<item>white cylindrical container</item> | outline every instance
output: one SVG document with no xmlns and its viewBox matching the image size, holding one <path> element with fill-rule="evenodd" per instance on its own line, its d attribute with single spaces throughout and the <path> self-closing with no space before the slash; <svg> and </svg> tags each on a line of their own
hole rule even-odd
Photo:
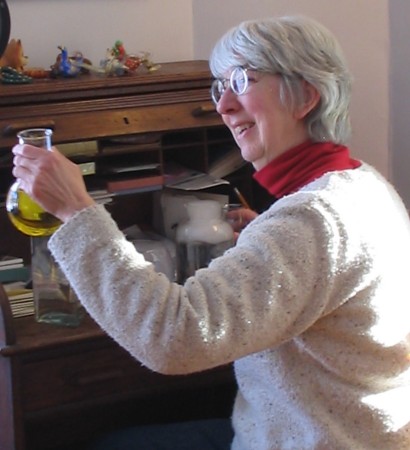
<svg viewBox="0 0 410 450">
<path fill-rule="evenodd" d="M 215 258 L 221 255 L 234 244 L 234 236 L 232 227 L 223 219 L 222 206 L 218 201 L 212 200 L 195 200 L 187 203 L 186 205 L 188 216 L 188 220 L 178 225 L 176 234 L 177 248 L 177 262 L 178 282 L 183 283 L 189 277 L 193 275 L 197 269 L 205 267 Z"/>
</svg>

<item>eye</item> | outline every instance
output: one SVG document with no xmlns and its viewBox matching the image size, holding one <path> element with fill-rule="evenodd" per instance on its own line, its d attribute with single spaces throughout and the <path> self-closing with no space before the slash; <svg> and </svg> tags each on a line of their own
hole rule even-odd
<svg viewBox="0 0 410 450">
<path fill-rule="evenodd" d="M 231 73 L 230 80 L 231 88 L 234 93 L 238 95 L 242 95 L 246 91 L 248 84 L 248 79 L 247 70 L 241 67 L 236 67 Z"/>
</svg>

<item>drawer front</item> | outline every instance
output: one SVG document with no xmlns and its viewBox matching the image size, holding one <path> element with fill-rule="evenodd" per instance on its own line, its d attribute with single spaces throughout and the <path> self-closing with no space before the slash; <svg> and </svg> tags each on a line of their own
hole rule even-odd
<svg viewBox="0 0 410 450">
<path fill-rule="evenodd" d="M 109 347 L 83 352 L 79 354 L 23 363 L 21 377 L 23 407 L 25 411 L 34 411 L 46 408 L 82 402 L 93 402 L 104 397 L 117 397 L 135 394 L 143 394 L 153 383 L 160 382 L 165 377 L 154 373 L 143 367 L 126 352 L 118 347 Z"/>
<path fill-rule="evenodd" d="M 53 114 L 49 112 L 45 115 L 18 117 L 11 119 L 0 119 L 0 148 L 8 148 L 16 143 L 16 133 L 21 130 L 27 128 L 47 127 L 53 129 L 53 143 L 66 142 L 103 138 L 109 136 L 120 136 L 132 134 L 195 128 L 207 126 L 222 125 L 220 116 L 215 113 L 195 114 L 203 108 L 209 107 L 209 102 L 188 102 L 178 104 L 143 106 L 136 108 L 119 108 L 91 111 L 75 112 L 71 111 L 64 114 Z"/>
<path fill-rule="evenodd" d="M 182 389 L 193 389 L 205 386 L 215 386 L 233 381 L 232 366 L 225 366 L 191 375 L 173 376 L 162 375 L 154 372 L 144 367 L 124 350 L 116 344 L 91 350 L 78 349 L 80 353 L 35 360 L 31 354 L 29 361 L 21 363 L 21 395 L 24 412 L 38 411 L 49 408 L 81 404 L 86 405 L 101 404 L 134 398 L 141 398 Z"/>
</svg>

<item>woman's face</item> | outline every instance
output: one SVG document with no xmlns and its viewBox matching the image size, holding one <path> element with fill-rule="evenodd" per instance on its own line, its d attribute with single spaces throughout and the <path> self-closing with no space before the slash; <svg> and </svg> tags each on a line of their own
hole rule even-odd
<svg viewBox="0 0 410 450">
<path fill-rule="evenodd" d="M 248 70 L 249 80 L 249 85 L 245 93 L 238 96 L 229 88 L 225 90 L 217 105 L 217 110 L 224 122 L 230 130 L 241 151 L 243 158 L 253 164 L 258 171 L 277 156 L 292 147 L 302 143 L 308 139 L 308 134 L 303 119 L 299 114 L 282 104 L 279 96 L 281 79 L 279 75 L 264 74 Z M 230 72 L 225 75 L 230 77 Z"/>
</svg>

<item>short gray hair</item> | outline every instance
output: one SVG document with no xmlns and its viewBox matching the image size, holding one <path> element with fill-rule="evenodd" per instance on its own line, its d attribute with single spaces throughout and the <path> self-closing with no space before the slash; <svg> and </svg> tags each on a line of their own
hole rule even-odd
<svg viewBox="0 0 410 450">
<path fill-rule="evenodd" d="M 330 31 L 314 20 L 300 16 L 286 16 L 284 17 L 245 21 L 228 31 L 216 44 L 211 54 L 210 65 L 213 76 L 217 78 L 223 78 L 229 69 L 236 66 L 248 67 L 261 72 L 281 75 L 282 80 L 281 89 L 281 99 L 283 103 L 293 107 L 302 101 L 302 80 L 305 80 L 316 88 L 320 95 L 320 102 L 307 116 L 305 120 L 310 137 L 314 142 L 327 141 L 344 144 L 349 140 L 351 132 L 349 112 L 352 79 L 338 42 Z"/>
</svg>

